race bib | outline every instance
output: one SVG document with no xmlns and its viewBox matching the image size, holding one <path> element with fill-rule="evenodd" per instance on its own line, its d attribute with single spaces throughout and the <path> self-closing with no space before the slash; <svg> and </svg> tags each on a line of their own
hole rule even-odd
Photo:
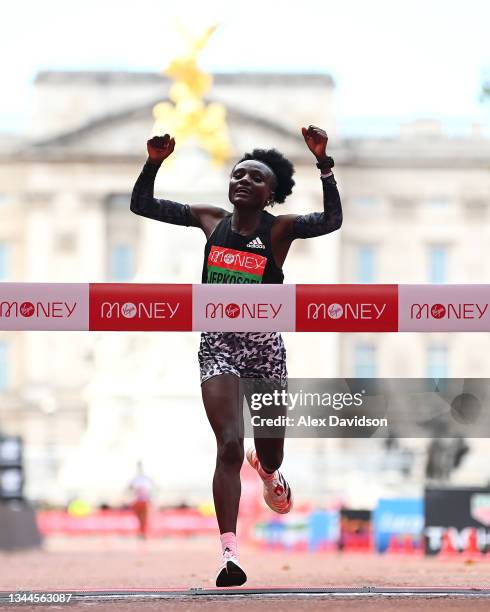
<svg viewBox="0 0 490 612">
<path fill-rule="evenodd" d="M 241 251 L 218 246 L 212 246 L 208 257 L 207 266 L 207 283 L 262 283 L 265 267 L 267 262 L 267 258 L 259 254 Z"/>
</svg>

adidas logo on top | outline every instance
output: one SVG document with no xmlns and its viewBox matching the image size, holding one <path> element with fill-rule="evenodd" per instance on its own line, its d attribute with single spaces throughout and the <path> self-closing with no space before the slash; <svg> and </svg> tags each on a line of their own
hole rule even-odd
<svg viewBox="0 0 490 612">
<path fill-rule="evenodd" d="M 252 240 L 246 245 L 248 247 L 261 249 L 265 249 L 265 246 L 258 236 Z"/>
</svg>

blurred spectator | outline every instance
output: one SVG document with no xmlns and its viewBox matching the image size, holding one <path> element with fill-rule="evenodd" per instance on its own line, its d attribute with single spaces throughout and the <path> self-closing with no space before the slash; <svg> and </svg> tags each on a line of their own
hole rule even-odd
<svg viewBox="0 0 490 612">
<path fill-rule="evenodd" d="M 148 531 L 148 517 L 151 505 L 151 500 L 154 488 L 154 483 L 148 476 L 144 474 L 142 463 L 140 460 L 137 464 L 137 473 L 130 483 L 128 487 L 133 496 L 133 501 L 131 507 L 137 518 L 139 526 L 139 537 L 146 538 Z"/>
</svg>

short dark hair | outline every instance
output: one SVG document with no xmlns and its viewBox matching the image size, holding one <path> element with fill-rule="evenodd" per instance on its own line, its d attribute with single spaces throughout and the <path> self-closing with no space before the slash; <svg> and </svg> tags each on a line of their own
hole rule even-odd
<svg viewBox="0 0 490 612">
<path fill-rule="evenodd" d="M 272 170 L 276 177 L 277 182 L 273 200 L 278 203 L 283 203 L 286 197 L 292 193 L 292 189 L 296 182 L 291 178 L 295 171 L 293 164 L 276 149 L 254 149 L 251 153 L 247 153 L 236 163 L 240 163 L 247 160 L 254 160 L 262 162 Z"/>
</svg>

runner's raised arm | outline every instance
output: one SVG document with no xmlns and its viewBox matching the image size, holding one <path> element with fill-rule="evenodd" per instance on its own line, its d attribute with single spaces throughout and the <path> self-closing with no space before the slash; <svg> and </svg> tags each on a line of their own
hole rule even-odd
<svg viewBox="0 0 490 612">
<path fill-rule="evenodd" d="M 154 198 L 154 184 L 157 173 L 164 160 L 172 154 L 175 146 L 175 140 L 167 134 L 163 136 L 155 136 L 147 142 L 148 158 L 133 188 L 131 199 L 130 210 L 136 214 L 155 220 L 176 225 L 196 227 L 202 229 L 207 236 L 211 233 L 226 211 L 216 206 L 202 205 L 188 205 L 165 199 Z"/>
</svg>

